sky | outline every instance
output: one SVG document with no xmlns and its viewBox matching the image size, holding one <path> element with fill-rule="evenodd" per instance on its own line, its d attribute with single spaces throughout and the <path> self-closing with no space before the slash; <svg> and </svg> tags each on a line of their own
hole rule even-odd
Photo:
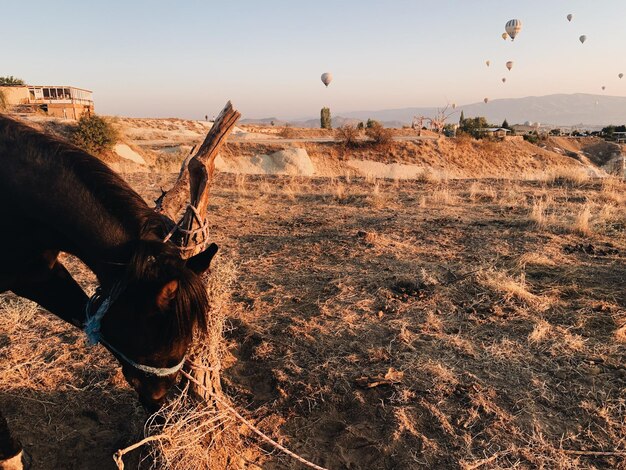
<svg viewBox="0 0 626 470">
<path fill-rule="evenodd" d="M 96 112 L 104 115 L 199 118 L 216 115 L 229 98 L 245 118 L 277 117 L 291 119 L 318 117 L 321 106 L 329 106 L 335 116 L 342 112 L 472 103 L 484 100 L 565 93 L 588 93 L 626 96 L 626 78 L 619 80 L 618 73 L 626 73 L 626 27 L 626 0 L 382 0 L 268 0 L 208 1 L 114 0 L 93 2 L 61 0 L 20 2 L 0 0 L 0 75 L 14 75 L 33 85 L 70 85 L 93 90 Z M 523 21 L 523 30 L 513 43 L 500 38 L 506 22 L 514 17 Z M 319 79 L 323 72 L 333 72 L 334 80 L 326 89 Z M 509 59 L 515 62 L 511 73 L 504 66 Z M 583 46 L 578 39 L 583 33 L 589 37 Z M 575 16 L 570 24 L 565 18 L 570 12 Z"/>
</svg>

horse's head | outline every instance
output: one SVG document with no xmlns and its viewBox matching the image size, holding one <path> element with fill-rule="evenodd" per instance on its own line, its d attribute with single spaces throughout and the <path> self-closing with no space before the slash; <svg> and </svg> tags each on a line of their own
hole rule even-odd
<svg viewBox="0 0 626 470">
<path fill-rule="evenodd" d="M 133 256 L 116 295 L 101 322 L 100 333 L 101 341 L 119 360 L 126 379 L 137 392 L 143 405 L 151 411 L 158 409 L 163 402 L 168 389 L 175 382 L 178 372 L 193 338 L 194 330 L 206 331 L 208 304 L 206 288 L 200 276 L 208 270 L 211 260 L 217 251 L 217 247 L 214 243 L 203 252 L 186 260 L 182 259 L 177 249 L 171 244 L 154 241 L 142 241 Z"/>
</svg>

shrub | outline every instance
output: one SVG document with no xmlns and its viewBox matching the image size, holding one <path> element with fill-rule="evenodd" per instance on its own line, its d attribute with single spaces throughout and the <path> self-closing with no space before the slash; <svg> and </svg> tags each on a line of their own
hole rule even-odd
<svg viewBox="0 0 626 470">
<path fill-rule="evenodd" d="M 278 134 L 281 138 L 288 139 L 296 138 L 297 136 L 297 132 L 288 124 L 286 124 L 282 130 Z"/>
<path fill-rule="evenodd" d="M 335 131 L 336 135 L 336 139 L 342 144 L 347 147 L 352 147 L 356 145 L 360 136 L 360 132 L 358 128 L 352 125 L 348 124 L 344 124 Z"/>
<path fill-rule="evenodd" d="M 523 136 L 523 138 L 524 140 L 531 143 L 532 144 L 537 144 L 539 140 L 539 136 L 535 134 L 527 134 Z"/>
<path fill-rule="evenodd" d="M 366 134 L 376 145 L 381 146 L 387 146 L 391 143 L 393 136 L 392 130 L 384 127 L 380 123 L 376 122 L 366 129 Z"/>
<path fill-rule="evenodd" d="M 332 123 L 330 109 L 327 107 L 325 107 L 321 109 L 321 128 L 324 129 L 332 129 Z"/>
<path fill-rule="evenodd" d="M 74 144 L 83 149 L 89 152 L 97 153 L 101 153 L 112 148 L 118 140 L 118 134 L 115 128 L 106 120 L 96 115 L 84 116 L 79 120 L 77 127 L 73 130 L 71 138 Z"/>
<path fill-rule="evenodd" d="M 3 76 L 1 77 L 0 78 L 0 85 L 10 85 L 8 86 L 15 85 L 23 85 L 25 84 L 24 80 L 21 79 L 13 76 Z"/>
</svg>

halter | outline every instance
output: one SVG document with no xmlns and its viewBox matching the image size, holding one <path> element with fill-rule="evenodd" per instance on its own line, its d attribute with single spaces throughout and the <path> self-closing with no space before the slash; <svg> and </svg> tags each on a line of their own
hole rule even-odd
<svg viewBox="0 0 626 470">
<path fill-rule="evenodd" d="M 87 336 L 87 341 L 89 345 L 93 345 L 101 343 L 120 359 L 132 367 L 146 374 L 153 375 L 159 377 L 166 377 L 177 373 L 184 365 L 186 358 L 183 356 L 182 360 L 173 367 L 163 368 L 150 366 L 138 363 L 131 359 L 116 348 L 103 338 L 100 331 L 101 321 L 113 303 L 119 296 L 123 290 L 121 283 L 114 284 L 114 285 L 106 298 L 101 302 L 96 311 L 92 314 L 94 305 L 103 297 L 101 286 L 97 288 L 95 293 L 90 298 L 86 304 L 85 309 L 85 313 L 86 319 L 84 329 Z"/>
<path fill-rule="evenodd" d="M 103 296 L 101 287 L 97 288 L 95 293 L 89 299 L 85 307 L 85 323 L 84 330 L 87 336 L 88 345 L 102 344 L 120 359 L 132 367 L 147 374 L 162 377 L 170 376 L 180 371 L 186 360 L 185 355 L 180 362 L 171 368 L 159 368 L 137 363 L 121 352 L 102 337 L 100 332 L 101 322 L 106 313 L 125 287 L 121 282 L 116 282 L 108 294 L 100 304 L 94 314 L 92 314 L 94 306 Z M 198 234 L 202 234 L 202 241 L 190 246 L 177 246 L 182 251 L 195 251 L 200 246 L 204 249 L 208 245 L 209 235 L 209 229 L 207 221 L 201 215 L 196 207 L 192 204 L 188 204 L 186 208 L 191 210 L 200 228 L 188 230 L 175 223 L 164 239 L 164 243 L 168 242 L 176 232 L 189 239 Z"/>
</svg>

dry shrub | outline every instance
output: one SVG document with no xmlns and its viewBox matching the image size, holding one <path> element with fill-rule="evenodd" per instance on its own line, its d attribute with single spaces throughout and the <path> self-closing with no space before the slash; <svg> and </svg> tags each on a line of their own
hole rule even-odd
<svg viewBox="0 0 626 470">
<path fill-rule="evenodd" d="M 278 136 L 282 138 L 287 139 L 297 138 L 299 136 L 298 135 L 297 131 L 288 125 L 286 125 L 278 134 Z"/>
<path fill-rule="evenodd" d="M 356 126 L 349 124 L 345 124 L 335 130 L 335 137 L 338 142 L 342 145 L 346 147 L 354 147 L 357 145 L 360 135 L 360 131 Z"/>
<path fill-rule="evenodd" d="M 441 174 L 436 173 L 433 169 L 429 168 L 424 168 L 416 177 L 415 179 L 420 182 L 431 183 L 441 183 L 444 178 Z M 445 178 L 447 180 L 447 174 Z"/>
<path fill-rule="evenodd" d="M 388 147 L 391 145 L 393 138 L 393 133 L 392 129 L 386 128 L 379 123 L 375 123 L 375 124 L 365 130 L 367 136 L 376 146 L 381 147 Z"/>
</svg>

